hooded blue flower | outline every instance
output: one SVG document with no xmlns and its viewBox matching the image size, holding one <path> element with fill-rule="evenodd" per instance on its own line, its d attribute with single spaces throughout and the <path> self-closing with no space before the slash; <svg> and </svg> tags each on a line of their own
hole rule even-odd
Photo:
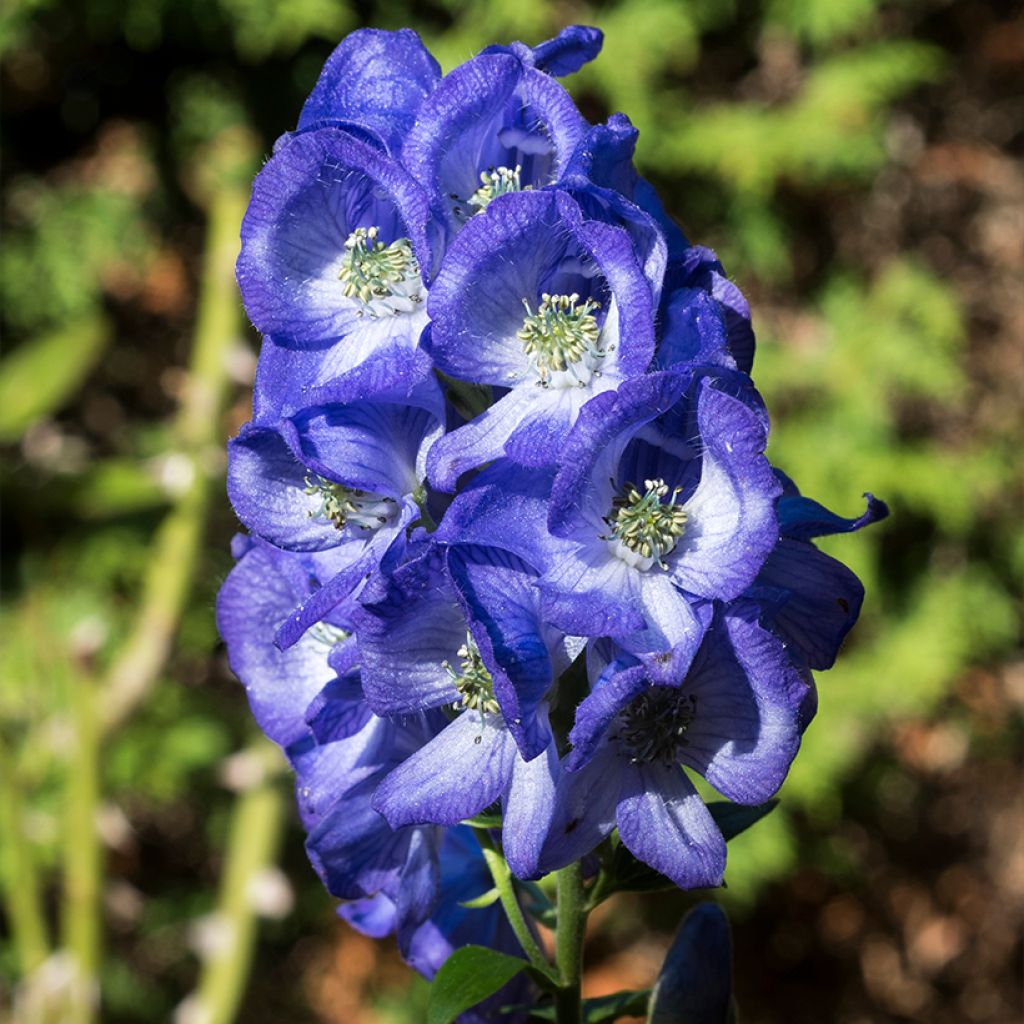
<svg viewBox="0 0 1024 1024">
<path fill-rule="evenodd" d="M 453 235 L 501 194 L 542 187 L 558 180 L 588 127 L 567 92 L 540 66 L 547 66 L 556 73 L 569 73 L 597 53 L 601 36 L 590 29 L 571 29 L 533 51 L 521 44 L 489 49 L 450 72 L 423 105 L 402 150 L 402 158 L 412 175 L 428 187 L 432 205 Z"/>
<path fill-rule="evenodd" d="M 255 533 L 279 547 L 299 551 L 339 549 L 338 572 L 310 597 L 282 635 L 282 642 L 291 642 L 360 584 L 378 565 L 389 547 L 419 515 L 416 497 L 422 488 L 427 450 L 442 430 L 439 394 L 435 386 L 423 385 L 412 399 L 385 394 L 344 405 L 317 406 L 280 421 L 275 427 L 247 425 L 229 445 L 228 492 L 239 518 Z"/>
<path fill-rule="evenodd" d="M 537 802 L 550 809 L 550 818 L 534 844 L 533 875 L 544 873 L 583 857 L 617 826 L 622 843 L 637 857 L 685 889 L 721 884 L 725 863 L 725 841 L 682 767 L 698 772 L 727 797 L 741 804 L 758 804 L 771 797 L 783 782 L 808 720 L 810 677 L 789 659 L 784 644 L 757 622 L 758 606 L 742 600 L 718 611 L 686 673 L 668 683 L 655 678 L 629 655 L 621 655 L 608 665 L 579 709 L 569 738 L 572 745 L 548 802 Z"/>
<path fill-rule="evenodd" d="M 474 421 L 442 439 L 430 454 L 430 478 L 440 489 L 452 490 L 461 473 L 503 454 L 532 467 L 552 464 L 581 408 L 591 398 L 646 370 L 654 350 L 652 288 L 638 263 L 629 235 L 621 228 L 584 219 L 577 203 L 564 192 L 543 191 L 506 196 L 468 225 L 452 247 L 432 291 L 430 352 L 439 368 L 454 378 L 510 390 Z"/>
<path fill-rule="evenodd" d="M 533 796 L 545 790 L 550 764 L 542 754 L 553 746 L 546 699 L 557 676 L 565 669 L 582 646 L 541 621 L 534 574 L 517 559 L 494 549 L 462 547 L 454 551 L 432 546 L 390 574 L 390 589 L 382 600 L 366 606 L 357 627 L 364 690 L 370 706 L 379 714 L 392 715 L 433 708 L 446 708 L 451 720 L 437 736 L 394 770 L 378 788 L 373 803 L 394 827 L 429 822 L 450 826 L 473 816 L 500 800 L 504 803 L 504 850 L 515 871 L 518 845 L 525 835 L 522 819 L 534 815 Z"/>
<path fill-rule="evenodd" d="M 431 246 L 428 237 L 430 215 L 426 194 L 400 165 L 377 148 L 340 129 L 329 127 L 296 134 L 277 150 L 254 181 L 252 198 L 242 226 L 242 248 L 236 272 L 247 312 L 257 329 L 274 337 L 276 344 L 317 354 L 304 385 L 315 390 L 337 381 L 367 360 L 388 352 L 393 363 L 411 357 L 425 323 L 426 284 L 433 272 Z"/>
</svg>

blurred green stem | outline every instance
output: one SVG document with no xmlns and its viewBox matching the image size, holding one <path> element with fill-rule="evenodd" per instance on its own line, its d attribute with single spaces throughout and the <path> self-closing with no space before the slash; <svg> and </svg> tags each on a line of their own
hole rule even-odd
<svg viewBox="0 0 1024 1024">
<path fill-rule="evenodd" d="M 24 825 L 24 803 L 13 759 L 4 745 L 0 743 L 0 881 L 5 891 L 5 900 L 14 947 L 22 977 L 27 976 L 48 956 L 48 939 L 33 852 Z"/>
<path fill-rule="evenodd" d="M 254 893 L 260 874 L 273 866 L 281 836 L 285 799 L 276 778 L 281 762 L 279 750 L 267 741 L 260 739 L 244 753 L 262 765 L 262 778 L 238 797 L 232 813 L 219 897 L 213 920 L 218 936 L 215 948 L 206 954 L 194 1001 L 196 1018 L 207 1024 L 228 1024 L 235 1020 L 250 970 L 257 932 L 257 908 Z"/>
<path fill-rule="evenodd" d="M 162 524 L 155 538 L 139 612 L 133 630 L 109 671 L 102 711 L 104 732 L 117 728 L 147 696 L 167 658 L 188 596 L 199 555 L 211 487 L 211 466 L 218 468 L 222 457 L 220 416 L 230 385 L 229 354 L 241 327 L 240 304 L 232 271 L 239 246 L 238 229 L 248 201 L 248 191 L 238 185 L 219 189 L 211 199 L 201 288 L 187 390 L 176 420 L 175 433 L 192 466 L 193 477 Z"/>
<path fill-rule="evenodd" d="M 97 1018 L 100 947 L 102 849 L 97 824 L 100 795 L 99 742 L 95 682 L 85 675 L 70 674 L 69 685 L 74 731 L 64 792 L 64 891 L 61 920 L 63 944 L 74 960 L 75 974 L 70 991 L 68 1024 L 87 1024 Z"/>
<path fill-rule="evenodd" d="M 583 945 L 587 916 L 585 905 L 581 863 L 577 861 L 557 871 L 557 899 L 556 964 L 558 968 L 560 983 L 555 995 L 556 1019 L 559 1024 L 580 1024 L 582 1017 L 581 984 L 583 960 Z"/>
</svg>

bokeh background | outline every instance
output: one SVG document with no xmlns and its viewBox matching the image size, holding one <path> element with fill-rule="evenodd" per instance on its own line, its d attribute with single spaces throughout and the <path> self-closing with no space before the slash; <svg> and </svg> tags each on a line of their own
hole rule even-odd
<svg viewBox="0 0 1024 1024">
<path fill-rule="evenodd" d="M 0 686 L 0 1013 L 20 1022 L 316 1022 L 410 1024 L 424 1020 L 424 993 L 388 944 L 365 941 L 339 922 L 307 863 L 277 752 L 257 739 L 215 633 L 212 611 L 235 525 L 223 491 L 224 442 L 246 418 L 258 340 L 245 323 L 231 273 L 249 182 L 278 134 L 290 128 L 332 45 L 356 26 L 417 27 L 447 70 L 491 41 L 542 41 L 570 22 L 596 23 L 607 33 L 603 56 L 567 84 L 591 120 L 623 109 L 642 130 L 637 159 L 691 239 L 713 246 L 753 304 L 759 347 L 754 375 L 775 417 L 769 454 L 813 495 L 849 516 L 869 487 L 893 508 L 882 527 L 825 544 L 864 578 L 869 598 L 837 668 L 820 678 L 821 708 L 775 813 L 732 844 L 724 902 L 733 920 L 740 1005 L 745 1022 L 1007 1022 L 1019 1020 L 1024 886 L 1021 611 L 1024 406 L 1024 24 L 1017 4 L 980 0 L 609 0 L 605 3 L 479 0 L 7 0 L 1 20 L 4 149 L 0 398 L 3 503 Z M 588 994 L 649 984 L 690 895 L 617 896 L 592 919 Z"/>
</svg>

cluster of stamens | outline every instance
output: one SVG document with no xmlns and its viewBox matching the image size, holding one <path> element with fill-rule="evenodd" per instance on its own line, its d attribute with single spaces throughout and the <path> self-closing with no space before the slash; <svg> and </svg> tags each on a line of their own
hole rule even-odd
<svg viewBox="0 0 1024 1024">
<path fill-rule="evenodd" d="M 349 487 L 317 476 L 306 475 L 304 493 L 321 501 L 319 507 L 308 511 L 309 518 L 323 518 L 332 522 L 339 531 L 350 524 L 364 530 L 374 530 L 387 523 L 397 511 L 397 505 L 391 498 Z"/>
<path fill-rule="evenodd" d="M 457 654 L 460 660 L 459 670 L 454 669 L 448 660 L 441 663 L 460 695 L 460 699 L 452 706 L 457 710 L 478 710 L 484 713 L 498 714 L 501 709 L 494 696 L 492 676 L 484 665 L 477 644 L 467 631 L 465 643 L 459 647 Z"/>
<path fill-rule="evenodd" d="M 522 342 L 523 351 L 535 366 L 541 386 L 585 386 L 593 376 L 600 376 L 599 364 L 608 353 L 599 347 L 600 326 L 593 312 L 600 308 L 600 303 L 590 298 L 579 304 L 579 294 L 555 295 L 544 293 L 535 313 L 525 298 L 523 302 L 527 314 L 517 336 Z"/>
<path fill-rule="evenodd" d="M 514 169 L 503 166 L 491 168 L 481 173 L 480 178 L 482 185 L 467 199 L 467 205 L 476 208 L 475 212 L 483 212 L 495 198 L 505 194 L 522 191 L 521 178 L 521 165 L 516 165 Z"/>
<path fill-rule="evenodd" d="M 375 226 L 355 229 L 346 240 L 343 260 L 339 276 L 345 296 L 359 300 L 373 317 L 385 312 L 396 315 L 410 311 L 423 301 L 419 267 L 408 239 L 400 238 L 387 245 L 378 239 L 379 229 Z"/>
<path fill-rule="evenodd" d="M 615 738 L 632 763 L 660 763 L 668 766 L 679 764 L 682 750 L 688 745 L 687 732 L 696 717 L 697 697 L 670 686 L 653 686 L 638 696 L 620 713 Z"/>
<path fill-rule="evenodd" d="M 627 483 L 620 493 L 614 497 L 610 514 L 603 519 L 611 529 L 611 533 L 600 538 L 610 542 L 616 554 L 632 565 L 645 569 L 655 564 L 666 570 L 664 556 L 672 551 L 685 531 L 688 514 L 681 505 L 675 504 L 682 488 L 676 488 L 671 491 L 661 478 L 643 481 L 645 489 L 642 494 L 632 483 Z"/>
</svg>

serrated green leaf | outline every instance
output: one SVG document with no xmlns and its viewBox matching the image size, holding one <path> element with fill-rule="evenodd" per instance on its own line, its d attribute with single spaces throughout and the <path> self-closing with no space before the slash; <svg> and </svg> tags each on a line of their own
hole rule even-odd
<svg viewBox="0 0 1024 1024">
<path fill-rule="evenodd" d="M 499 989 L 528 966 L 526 961 L 484 947 L 469 945 L 456 950 L 441 967 L 432 983 L 427 1010 L 427 1024 L 451 1024 L 459 1014 L 475 1006 Z"/>
</svg>

